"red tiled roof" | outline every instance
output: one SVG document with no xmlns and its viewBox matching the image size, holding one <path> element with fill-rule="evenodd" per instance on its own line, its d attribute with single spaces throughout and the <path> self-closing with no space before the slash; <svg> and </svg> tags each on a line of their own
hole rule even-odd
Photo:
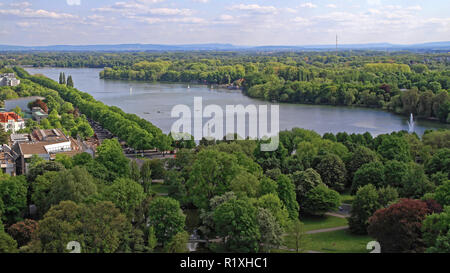
<svg viewBox="0 0 450 273">
<path fill-rule="evenodd" d="M 22 119 L 19 115 L 13 112 L 0 112 L 0 122 L 2 123 L 6 123 L 10 120 L 13 120 L 17 122 L 18 120 Z"/>
</svg>

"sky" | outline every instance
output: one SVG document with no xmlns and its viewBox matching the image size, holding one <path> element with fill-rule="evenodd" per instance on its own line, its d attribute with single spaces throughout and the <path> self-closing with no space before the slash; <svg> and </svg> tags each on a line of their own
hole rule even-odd
<svg viewBox="0 0 450 273">
<path fill-rule="evenodd" d="M 450 40 L 450 0 L 256 0 L 68 0 L 0 0 L 0 44 L 17 45 L 52 45 L 69 44 L 73 45 L 142 43 L 149 44 L 183 44 L 222 43 L 253 46 L 262 45 L 307 45 L 334 44 L 338 34 L 340 44 L 373 43 L 381 43 L 410 44 Z"/>
</svg>

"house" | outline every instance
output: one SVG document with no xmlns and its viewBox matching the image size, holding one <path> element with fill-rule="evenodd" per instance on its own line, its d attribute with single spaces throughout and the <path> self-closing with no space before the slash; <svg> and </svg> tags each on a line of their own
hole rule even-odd
<svg viewBox="0 0 450 273">
<path fill-rule="evenodd" d="M 13 112 L 0 112 L 0 125 L 3 126 L 4 130 L 6 131 L 10 131 L 14 133 L 17 131 L 25 128 L 25 123 L 24 119 L 17 114 Z"/>
<path fill-rule="evenodd" d="M 10 175 L 11 176 L 15 176 L 16 174 L 16 164 L 15 162 L 18 157 L 17 153 L 16 153 L 7 145 L 5 144 L 0 146 L 0 165 L 2 172 Z"/>
<path fill-rule="evenodd" d="M 16 78 L 15 74 L 13 73 L 3 73 L 5 74 L 0 74 L 0 86 L 16 86 L 20 84 L 20 80 Z"/>
<path fill-rule="evenodd" d="M 48 161 L 55 159 L 56 154 L 61 154 L 74 155 L 83 152 L 81 145 L 74 139 L 66 136 L 60 129 L 46 129 L 48 130 L 36 129 L 30 135 L 30 141 L 16 141 L 13 145 L 14 151 L 19 155 L 16 161 L 16 172 L 19 174 L 27 174 L 29 165 L 34 154 Z"/>
<path fill-rule="evenodd" d="M 40 107 L 33 107 L 32 110 L 32 115 L 33 119 L 40 123 L 41 120 L 47 118 L 48 116 L 48 114 L 43 111 Z"/>
</svg>

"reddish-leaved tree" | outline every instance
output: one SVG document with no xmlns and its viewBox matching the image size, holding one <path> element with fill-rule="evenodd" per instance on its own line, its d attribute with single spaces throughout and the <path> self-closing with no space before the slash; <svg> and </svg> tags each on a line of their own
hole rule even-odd
<svg viewBox="0 0 450 273">
<path fill-rule="evenodd" d="M 370 236 L 374 238 L 380 243 L 382 252 L 423 252 L 425 249 L 421 231 L 422 223 L 425 218 L 430 212 L 426 202 L 420 200 L 402 199 L 397 203 L 392 205 L 387 208 L 377 210 L 369 220 L 368 232 Z"/>
<path fill-rule="evenodd" d="M 38 228 L 38 222 L 35 221 L 30 219 L 25 219 L 25 220 L 12 225 L 8 228 L 8 232 L 17 242 L 19 247 L 23 246 L 27 244 L 31 241 L 35 235 Z"/>
<path fill-rule="evenodd" d="M 40 107 L 43 111 L 47 113 L 48 112 L 48 108 L 47 104 L 43 101 L 39 99 L 35 100 L 37 101 L 32 102 L 29 104 L 29 108 L 32 109 L 34 107 Z"/>
</svg>

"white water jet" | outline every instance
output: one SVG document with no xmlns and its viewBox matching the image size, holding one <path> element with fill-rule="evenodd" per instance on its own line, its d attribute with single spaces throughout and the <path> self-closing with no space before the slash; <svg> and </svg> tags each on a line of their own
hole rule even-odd
<svg viewBox="0 0 450 273">
<path fill-rule="evenodd" d="M 409 133 L 413 133 L 414 131 L 415 124 L 412 112 L 410 115 L 410 120 L 408 122 L 408 127 L 409 127 L 408 131 Z"/>
</svg>

